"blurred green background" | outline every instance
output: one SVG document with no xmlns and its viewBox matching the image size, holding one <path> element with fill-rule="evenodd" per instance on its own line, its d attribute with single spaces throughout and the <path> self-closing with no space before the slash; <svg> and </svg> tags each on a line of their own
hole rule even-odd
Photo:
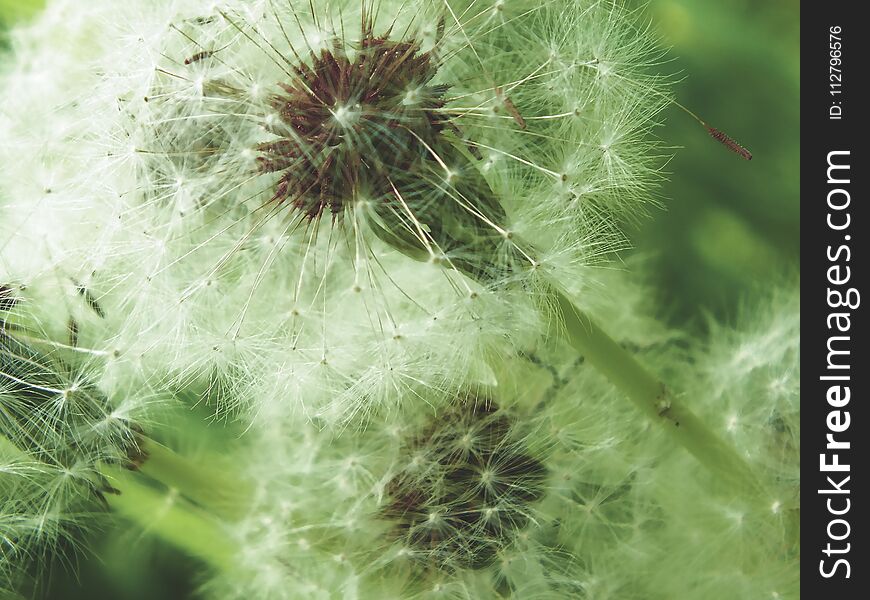
<svg viewBox="0 0 870 600">
<path fill-rule="evenodd" d="M 26 18 L 41 8 L 44 4 L 44 0 L 0 0 L 0 28 L 5 27 L 19 19 Z"/>
<path fill-rule="evenodd" d="M 673 90 L 680 102 L 751 150 L 754 158 L 748 163 L 710 139 L 695 121 L 674 107 L 665 114 L 666 126 L 658 133 L 668 144 L 680 147 L 666 169 L 671 174 L 661 193 L 667 208 L 658 212 L 633 235 L 637 251 L 654 255 L 655 277 L 663 300 L 677 326 L 695 327 L 705 311 L 728 321 L 743 300 L 766 285 L 785 280 L 799 271 L 799 185 L 800 115 L 799 0 L 728 0 L 651 0 L 645 9 L 666 46 L 672 47 L 670 67 L 684 79 Z"/>
<path fill-rule="evenodd" d="M 651 277 L 675 326 L 700 330 L 707 312 L 728 321 L 744 299 L 772 282 L 782 281 L 799 270 L 799 87 L 799 0 L 729 0 L 652 0 L 642 8 L 671 51 L 666 70 L 683 78 L 675 87 L 677 99 L 715 127 L 723 130 L 751 150 L 755 158 L 747 163 L 712 140 L 692 118 L 675 108 L 669 109 L 659 134 L 676 152 L 668 167 L 669 180 L 660 192 L 667 209 L 657 210 L 632 233 L 636 252 L 650 256 Z M 65 568 L 54 568 L 43 597 L 68 600 L 87 599 L 143 600 L 147 598 L 186 597 L 195 584 L 187 575 L 195 567 L 169 550 L 143 547 L 143 539 L 126 538 L 118 540 L 94 540 L 95 555 L 79 557 L 78 584 Z M 0 0 L 0 45 L 6 43 L 1 30 L 16 20 L 24 19 L 41 5 L 43 0 Z"/>
</svg>

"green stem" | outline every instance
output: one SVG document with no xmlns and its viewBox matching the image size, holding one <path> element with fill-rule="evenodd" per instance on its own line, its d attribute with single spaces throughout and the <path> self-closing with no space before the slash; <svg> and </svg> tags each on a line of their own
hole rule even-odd
<svg viewBox="0 0 870 600">
<path fill-rule="evenodd" d="M 230 537 L 222 528 L 219 521 L 183 500 L 174 489 L 160 490 L 145 483 L 131 471 L 118 467 L 102 466 L 101 471 L 117 493 L 108 493 L 104 495 L 111 508 L 139 526 L 145 531 L 155 535 L 175 546 L 190 555 L 198 558 L 220 570 L 230 570 L 234 563 L 236 549 Z"/>
<path fill-rule="evenodd" d="M 195 464 L 176 454 L 169 448 L 142 435 L 139 439 L 139 450 L 143 453 L 144 461 L 139 468 L 140 472 L 162 483 L 169 488 L 177 490 L 194 502 L 225 518 L 234 519 L 240 517 L 251 496 L 251 491 L 247 482 L 229 472 L 199 463 Z"/>
<path fill-rule="evenodd" d="M 647 417 L 661 424 L 669 437 L 684 447 L 702 463 L 722 478 L 723 482 L 743 491 L 758 491 L 760 484 L 749 464 L 727 443 L 708 427 L 685 405 L 671 394 L 663 383 L 654 376 L 561 292 L 554 288 L 550 293 L 563 319 L 564 333 L 568 342 L 635 404 Z"/>
<path fill-rule="evenodd" d="M 232 567 L 236 550 L 229 535 L 224 531 L 218 518 L 196 507 L 185 500 L 176 488 L 157 488 L 138 473 L 116 465 L 101 464 L 99 470 L 112 489 L 104 492 L 103 496 L 111 509 L 133 522 L 145 531 L 154 535 L 218 569 L 225 570 Z M 30 456 L 4 435 L 0 435 L 0 458 L 27 460 Z"/>
</svg>

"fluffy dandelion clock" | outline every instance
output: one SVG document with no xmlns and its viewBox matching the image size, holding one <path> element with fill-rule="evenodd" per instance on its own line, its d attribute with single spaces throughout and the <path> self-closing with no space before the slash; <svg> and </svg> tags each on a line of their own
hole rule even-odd
<svg viewBox="0 0 870 600">
<path fill-rule="evenodd" d="M 679 455 L 662 465 L 661 476 L 651 487 L 655 489 L 667 524 L 654 544 L 673 549 L 648 576 L 670 597 L 680 597 L 681 586 L 693 590 L 691 594 L 711 598 L 759 597 L 800 598 L 800 437 L 799 408 L 800 370 L 800 316 L 799 281 L 770 290 L 748 310 L 744 309 L 735 325 L 711 324 L 707 346 L 693 353 L 701 375 L 692 386 L 687 381 L 684 388 L 704 399 L 703 410 L 725 439 L 730 439 L 751 462 L 767 484 L 760 495 L 729 498 L 705 496 L 701 490 L 716 484 L 700 471 L 687 481 L 686 474 L 696 468 Z M 667 574 L 677 570 L 686 570 L 680 582 Z M 698 487 L 696 494 L 673 482 L 683 479 L 687 487 Z"/>
<path fill-rule="evenodd" d="M 723 436 L 745 451 L 753 461 L 762 464 L 782 493 L 789 495 L 789 502 L 796 502 L 799 482 L 800 420 L 800 310 L 799 281 L 767 291 L 764 298 L 751 307 L 744 307 L 735 326 L 729 327 L 714 323 L 710 327 L 710 341 L 703 360 L 699 361 L 700 373 L 717 403 L 707 409 L 710 417 L 718 410 L 718 428 Z M 779 503 L 785 506 L 785 497 Z"/>
<path fill-rule="evenodd" d="M 403 412 L 397 420 L 371 422 L 365 430 L 336 433 L 306 423 L 260 422 L 240 443 L 221 447 L 226 469 L 209 483 L 202 475 L 211 459 L 206 456 L 190 457 L 197 476 L 150 492 L 158 496 L 146 506 L 130 496 L 130 478 L 113 478 L 123 493 L 109 497 L 111 507 L 211 564 L 204 589 L 207 596 L 222 599 L 256 597 L 281 598 L 421 598 L 574 597 L 625 597 L 621 592 L 648 589 L 642 579 L 616 567 L 636 558 L 630 548 L 635 536 L 658 530 L 660 509 L 646 481 L 666 446 L 661 436 L 649 435 L 649 424 L 633 418 L 632 407 L 615 403 L 618 394 L 594 368 L 579 362 L 567 347 L 541 343 L 537 349 L 515 354 L 496 375 L 500 386 L 471 386 L 449 399 L 425 398 L 431 410 Z M 612 307 L 601 314 L 623 323 L 617 330 L 621 341 L 637 345 L 646 358 L 667 362 L 672 334 L 637 314 L 630 321 Z M 610 277 L 622 297 L 648 297 L 647 291 Z M 155 474 L 152 463 L 166 458 L 155 455 L 145 459 L 141 472 Z M 180 535 L 167 530 L 174 524 L 195 533 Z M 228 488 L 238 493 L 228 499 Z"/>
<path fill-rule="evenodd" d="M 12 33 L 13 59 L 0 76 L 0 355 L 0 473 L 4 494 L 2 571 L 17 571 L 20 556 L 56 540 L 97 502 L 211 565 L 214 575 L 204 589 L 218 598 L 521 597 L 670 598 L 652 577 L 627 577 L 623 564 L 647 576 L 660 557 L 648 532 L 684 533 L 670 511 L 678 504 L 650 477 L 683 445 L 716 474 L 721 487 L 767 500 L 768 491 L 747 463 L 760 455 L 757 432 L 710 430 L 644 363 L 672 373 L 682 357 L 671 332 L 643 316 L 646 297 L 634 287 L 611 284 L 617 304 L 596 303 L 588 266 L 625 243 L 617 225 L 641 215 L 662 162 L 649 135 L 669 97 L 652 69 L 659 57 L 649 36 L 620 6 L 598 1 L 350 0 L 318 4 L 302 0 L 250 0 L 125 2 L 56 0 L 35 22 Z M 240 416 L 245 432 L 226 469 L 169 451 L 165 424 L 143 417 L 182 398 L 186 407 L 203 402 L 218 416 Z M 674 381 L 706 402 L 727 397 L 722 385 L 706 385 L 722 371 L 712 365 L 702 393 L 687 373 Z M 624 395 L 661 428 L 635 418 L 616 401 Z M 713 137 L 748 159 L 748 151 L 709 126 Z M 614 337 L 597 326 L 590 314 L 603 318 Z M 189 445 L 198 423 L 179 436 Z M 757 451 L 736 451 L 722 439 Z"/>
<path fill-rule="evenodd" d="M 616 403 L 618 394 L 595 369 L 577 360 L 566 346 L 543 344 L 534 351 L 517 354 L 504 367 L 498 388 L 479 386 L 465 391 L 430 412 L 404 413 L 401 419 L 337 437 L 328 431 L 273 422 L 236 452 L 238 487 L 247 489 L 247 501 L 221 521 L 223 541 L 199 555 L 219 567 L 203 589 L 208 596 L 222 599 L 251 597 L 288 598 L 324 597 L 379 598 L 689 598 L 699 590 L 713 597 L 797 597 L 793 521 L 786 516 L 787 506 L 723 494 L 698 462 L 669 444 L 665 435 L 651 434 L 648 423 L 634 419 L 630 406 Z M 632 320 L 610 306 L 595 314 L 624 323 L 615 330 L 621 343 L 634 345 L 646 360 L 665 370 L 677 369 L 688 360 L 685 340 L 633 311 Z M 775 457 L 766 439 L 744 440 L 757 465 Z M 648 292 L 611 276 L 608 286 L 633 300 L 648 296 Z M 788 364 L 772 356 L 764 367 L 775 370 Z M 230 567 L 222 564 L 224 552 L 231 554 Z"/>
<path fill-rule="evenodd" d="M 512 367 L 528 381 L 536 379 L 535 398 L 495 400 L 483 387 L 451 399 L 442 412 L 418 414 L 384 426 L 374 426 L 358 435 L 335 438 L 323 431 L 277 428 L 266 431 L 239 459 L 251 465 L 253 501 L 229 528 L 236 561 L 207 584 L 207 592 L 213 598 L 275 597 L 439 598 L 570 597 L 591 593 L 598 561 L 614 560 L 635 530 L 656 517 L 656 507 L 640 503 L 634 481 L 651 465 L 643 453 L 661 442 L 644 435 L 642 426 L 625 414 L 594 417 L 587 412 L 615 398 L 605 381 L 589 369 L 568 383 L 555 386 L 543 363 L 521 360 Z M 574 394 L 581 388 L 592 395 L 578 410 Z M 550 438 L 551 432 L 563 426 L 573 434 Z M 620 450 L 635 460 L 613 460 Z M 576 368 L 569 363 L 558 366 L 567 373 Z"/>
<path fill-rule="evenodd" d="M 580 267 L 622 244 L 614 222 L 639 214 L 655 175 L 656 158 L 646 137 L 665 98 L 643 68 L 654 58 L 648 36 L 632 27 L 620 9 L 598 2 L 355 2 L 313 6 L 305 1 L 231 1 L 135 4 L 53 2 L 39 20 L 13 38 L 18 59 L 3 77 L 3 280 L 80 305 L 85 289 L 106 315 L 93 344 L 111 356 L 102 383 L 108 389 L 137 379 L 179 387 L 198 384 L 221 409 L 243 406 L 269 416 L 290 412 L 333 420 L 433 388 L 446 390 L 491 377 L 482 358 L 496 346 L 544 330 L 527 289 L 544 273 L 554 281 L 573 281 Z"/>
<path fill-rule="evenodd" d="M 142 403 L 112 401 L 93 385 L 94 366 L 68 362 L 51 347 L 30 346 L 7 334 L 8 319 L 14 319 L 15 303 L 8 295 L 0 308 L 0 516 L 0 591 L 17 586 L 30 560 L 41 557 L 65 557 L 81 540 L 82 533 L 94 525 L 92 515 L 107 512 L 106 496 L 116 492 L 100 472 L 100 464 L 126 463 L 136 448 L 133 419 Z"/>
</svg>

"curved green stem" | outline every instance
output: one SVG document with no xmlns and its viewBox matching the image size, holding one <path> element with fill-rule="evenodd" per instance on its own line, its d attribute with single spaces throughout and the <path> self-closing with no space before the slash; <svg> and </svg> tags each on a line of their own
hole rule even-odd
<svg viewBox="0 0 870 600">
<path fill-rule="evenodd" d="M 670 393 L 664 383 L 654 376 L 560 291 L 552 287 L 550 295 L 562 317 L 566 340 L 635 404 L 647 417 L 661 424 L 671 439 L 684 447 L 702 463 L 722 478 L 724 482 L 740 490 L 759 491 L 760 483 L 749 464 L 728 444 L 706 425 L 684 404 Z"/>
<path fill-rule="evenodd" d="M 183 500 L 175 489 L 160 490 L 145 483 L 131 471 L 118 467 L 102 466 L 101 471 L 114 489 L 112 493 L 105 494 L 106 501 L 112 509 L 139 526 L 145 531 L 161 538 L 188 554 L 200 559 L 218 569 L 225 571 L 233 567 L 236 550 L 230 537 L 222 528 L 219 521 Z"/>
<path fill-rule="evenodd" d="M 192 501 L 223 517 L 233 519 L 238 518 L 243 513 L 251 492 L 248 483 L 232 473 L 199 463 L 193 463 L 183 457 L 176 454 L 169 448 L 141 435 L 138 440 L 139 449 L 143 456 L 143 463 L 138 467 L 141 473 L 162 483 L 169 488 L 177 490 Z"/>
</svg>

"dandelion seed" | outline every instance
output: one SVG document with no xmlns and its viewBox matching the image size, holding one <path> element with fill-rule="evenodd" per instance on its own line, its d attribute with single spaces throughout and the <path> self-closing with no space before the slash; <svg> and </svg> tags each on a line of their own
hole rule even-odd
<svg viewBox="0 0 870 600">
<path fill-rule="evenodd" d="M 18 300 L 15 295 L 12 287 L 0 284 L 0 312 L 7 312 L 12 310 L 18 302 Z"/>
<path fill-rule="evenodd" d="M 90 308 L 101 318 L 105 318 L 105 312 L 96 298 L 86 287 L 81 284 L 74 281 L 76 291 L 85 301 Z"/>
<path fill-rule="evenodd" d="M 732 151 L 739 155 L 746 160 L 752 160 L 752 154 L 745 148 L 739 144 L 722 131 L 712 127 L 708 126 L 707 129 L 711 136 Z"/>
</svg>

